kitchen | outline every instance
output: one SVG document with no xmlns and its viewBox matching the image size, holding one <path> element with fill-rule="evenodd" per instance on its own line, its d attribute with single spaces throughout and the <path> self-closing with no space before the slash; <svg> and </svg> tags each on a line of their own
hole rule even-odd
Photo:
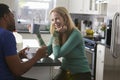
<svg viewBox="0 0 120 80">
<path fill-rule="evenodd" d="M 101 34 L 104 37 L 100 40 L 98 40 L 97 46 L 93 49 L 95 49 L 94 53 L 98 53 L 97 54 L 93 61 L 95 61 L 95 63 L 93 67 L 97 67 L 95 68 L 93 68 L 95 72 L 93 78 L 94 76 L 94 80 L 118 80 L 120 79 L 119 74 L 120 76 L 120 71 L 118 67 L 120 67 L 120 65 L 118 61 L 120 58 L 116 58 L 117 55 L 118 57 L 120 53 L 115 53 L 117 54 L 113 55 L 116 59 L 114 60 L 111 55 L 109 55 L 110 52 L 108 47 L 104 45 L 106 41 L 108 41 L 107 35 L 101 32 L 100 29 L 102 24 L 105 23 L 106 23 L 106 27 L 107 26 L 112 23 L 109 23 L 109 20 L 113 18 L 113 14 L 114 15 L 116 11 L 120 11 L 119 9 L 120 3 L 119 5 L 120 1 L 119 0 L 113 1 L 115 0 L 79 0 L 75 1 L 71 0 L 55 0 L 54 3 L 55 5 L 52 7 L 57 6 L 63 6 L 67 8 L 70 12 L 71 16 L 72 16 L 73 20 L 78 19 L 80 29 L 84 36 L 85 35 L 86 35 L 85 30 L 90 27 L 86 27 L 85 23 L 84 25 L 83 23 L 85 20 L 92 21 L 92 29 L 94 32 L 94 36 L 95 36 L 99 35 L 97 33 Z M 9 5 L 13 11 L 17 14 L 17 8 L 16 10 L 17 6 L 18 8 L 17 3 L 18 5 L 17 0 L 11 0 L 13 1 L 7 0 L 9 1 L 3 0 L 0 1 L 3 2 Z M 46 24 L 48 24 L 47 18 L 45 19 L 47 20 L 43 25 L 42 31 L 40 28 L 41 32 L 41 33 L 45 33 L 49 34 L 49 33 L 44 26 L 46 26 Z M 116 41 L 118 41 L 119 44 L 119 41 L 115 39 L 114 38 L 116 37 L 114 37 L 112 41 L 112 43 L 116 43 L 114 44 L 111 45 L 113 45 L 111 49 L 115 47 L 117 47 L 114 45 L 118 43 L 113 42 Z M 35 17 L 35 21 L 33 21 L 37 24 L 39 24 L 39 20 L 41 23 L 42 21 Z M 91 36 L 87 36 L 88 38 L 90 38 L 85 41 L 90 41 L 94 43 L 94 40 L 91 40 Z M 108 73 L 112 73 L 110 74 L 106 74 L 106 72 L 108 69 Z M 21 19 L 20 15 L 19 17 L 16 17 L 20 20 Z M 27 34 L 27 29 L 22 28 L 24 29 Z M 115 32 L 115 36 L 117 35 L 120 36 L 116 33 Z M 106 55 L 109 56 L 109 57 L 106 57 Z M 33 32 L 30 33 L 34 33 L 34 30 Z M 115 49 L 111 50 L 114 51 L 114 50 Z M 111 58 L 112 60 L 112 61 L 110 60 Z M 24 75 L 28 76 L 27 75 L 27 74 Z M 113 71 L 110 70 L 112 69 Z M 118 31 L 114 31 L 116 32 Z M 96 35 L 95 33 L 96 31 Z M 93 50 L 92 48 L 91 50 Z M 107 60 L 105 59 L 107 58 Z M 115 72 L 114 70 L 115 68 Z M 114 76 L 115 74 L 115 78 Z M 11 2 L 13 3 L 10 3 Z M 26 25 L 25 26 L 26 28 Z M 35 30 L 35 27 L 34 28 Z M 119 49 L 119 46 L 118 47 Z M 112 66 L 113 65 L 115 66 Z"/>
</svg>

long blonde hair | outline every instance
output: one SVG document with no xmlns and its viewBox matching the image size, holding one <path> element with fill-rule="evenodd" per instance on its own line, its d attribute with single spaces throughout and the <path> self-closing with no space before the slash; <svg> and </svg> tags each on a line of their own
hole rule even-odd
<svg viewBox="0 0 120 80">
<path fill-rule="evenodd" d="M 53 8 L 50 12 L 50 16 L 52 12 L 56 12 L 62 16 L 60 17 L 63 17 L 66 27 L 67 25 L 67 30 L 68 36 L 72 31 L 74 27 L 75 29 L 75 26 L 69 13 L 66 8 L 62 7 L 57 7 Z M 55 29 L 54 28 L 52 24 L 50 26 L 50 33 L 53 34 Z"/>
</svg>

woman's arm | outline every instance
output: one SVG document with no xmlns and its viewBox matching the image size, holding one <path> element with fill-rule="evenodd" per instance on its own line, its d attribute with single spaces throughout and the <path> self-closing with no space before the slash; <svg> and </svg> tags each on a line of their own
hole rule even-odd
<svg viewBox="0 0 120 80">
<path fill-rule="evenodd" d="M 37 36 L 39 41 L 40 46 L 46 46 L 45 42 L 44 41 L 41 36 L 40 32 L 36 33 Z"/>
<path fill-rule="evenodd" d="M 52 51 L 53 53 L 52 47 L 53 37 L 51 37 L 49 42 L 47 46 L 47 50 L 48 56 L 51 55 Z"/>
<path fill-rule="evenodd" d="M 60 48 L 60 45 L 54 45 L 53 48 L 53 53 L 56 58 L 58 58 L 64 56 L 73 50 L 76 46 L 80 44 L 80 43 L 83 44 L 82 36 L 81 36 L 80 32 L 76 31 L 75 31 L 73 32 L 72 32 L 68 39 L 64 44 L 64 46 L 63 44 Z"/>
</svg>

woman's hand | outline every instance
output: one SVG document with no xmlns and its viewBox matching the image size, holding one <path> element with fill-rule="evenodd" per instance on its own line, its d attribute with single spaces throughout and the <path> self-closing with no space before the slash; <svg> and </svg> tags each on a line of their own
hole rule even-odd
<svg viewBox="0 0 120 80">
<path fill-rule="evenodd" d="M 59 32 L 63 33 L 67 31 L 67 26 L 64 25 L 60 27 L 55 27 L 55 29 L 58 33 Z"/>
</svg>

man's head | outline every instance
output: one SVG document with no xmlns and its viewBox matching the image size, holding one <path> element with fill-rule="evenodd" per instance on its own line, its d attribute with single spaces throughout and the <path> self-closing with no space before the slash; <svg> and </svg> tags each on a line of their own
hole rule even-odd
<svg viewBox="0 0 120 80">
<path fill-rule="evenodd" d="M 4 27 L 6 29 L 7 29 L 11 31 L 15 30 L 15 22 L 13 13 L 10 11 L 9 7 L 5 4 L 0 4 L 0 28 L 1 26 Z"/>
</svg>

